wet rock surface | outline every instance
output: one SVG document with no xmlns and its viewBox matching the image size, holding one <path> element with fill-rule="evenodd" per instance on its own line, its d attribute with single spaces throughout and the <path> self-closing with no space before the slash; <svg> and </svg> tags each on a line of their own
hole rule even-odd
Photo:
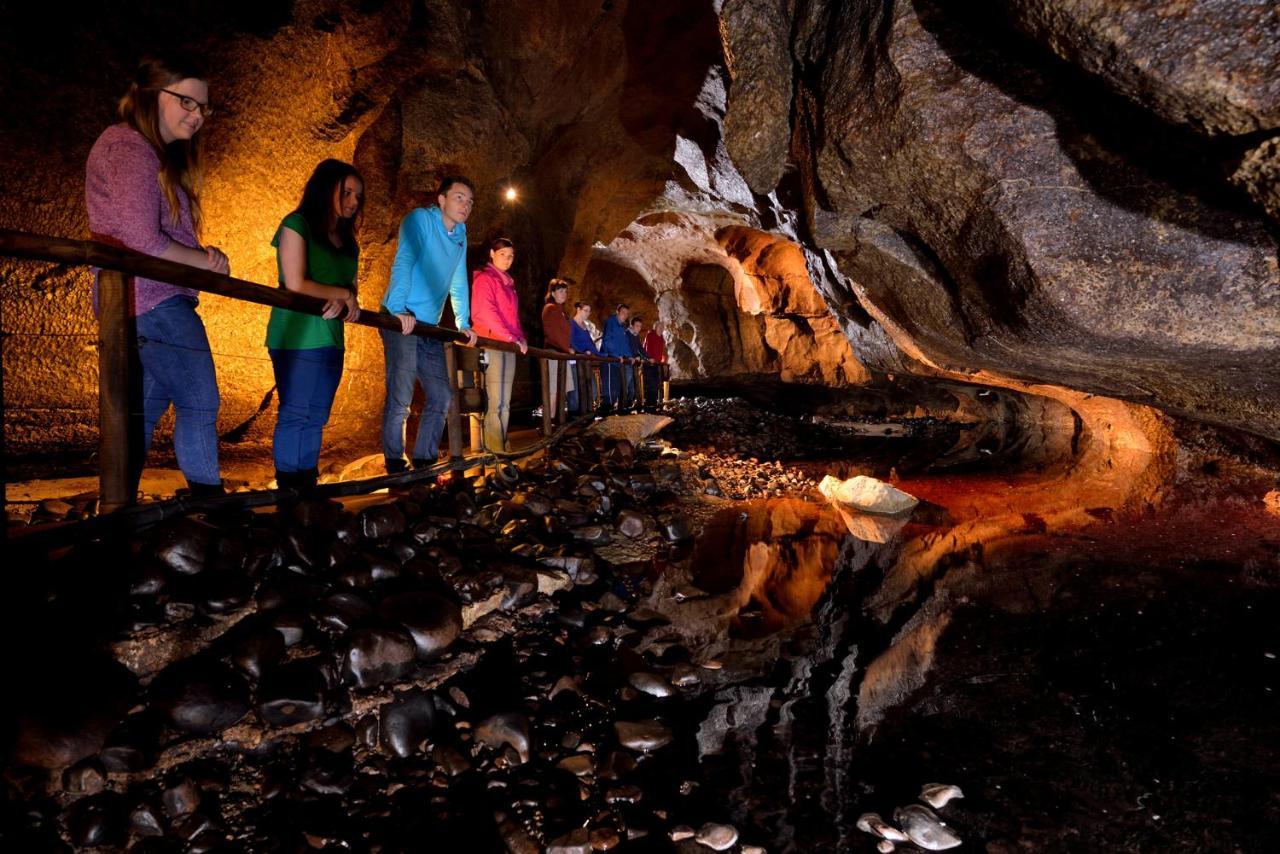
<svg viewBox="0 0 1280 854">
<path fill-rule="evenodd" d="M 755 468 L 711 447 L 737 428 L 726 415 L 713 428 L 636 445 L 578 437 L 504 478 L 452 480 L 381 498 L 396 514 L 314 500 L 269 513 L 228 514 L 201 522 L 223 532 L 207 541 L 214 556 L 232 531 L 276 556 L 192 574 L 165 566 L 158 588 L 103 580 L 76 643 L 108 649 L 132 633 L 137 608 L 156 609 L 155 624 L 236 622 L 131 688 L 123 677 L 114 703 L 84 703 L 103 720 L 97 742 L 10 774 L 4 829 L 32 850 L 55 844 L 201 850 L 415 850 L 427 839 L 443 850 L 869 850 L 891 838 L 862 832 L 858 817 L 873 810 L 928 843 L 1050 848 L 1080 837 L 1114 846 L 1195 839 L 1191 815 L 1217 814 L 1262 834 L 1280 821 L 1261 793 L 1274 781 L 1264 743 L 1280 715 L 1272 657 L 1280 647 L 1271 623 L 1280 570 L 1266 550 L 1280 541 L 1257 479 L 1258 500 L 1238 506 L 1233 531 L 1154 561 L 1144 543 L 1154 540 L 1150 490 L 1091 516 L 1087 536 L 1032 499 L 1011 499 L 1019 512 L 999 517 L 948 479 L 918 473 L 908 489 L 922 501 L 898 526 L 856 524 L 807 486 L 778 499 L 756 486 L 745 503 L 706 493 L 702 471 L 710 459 Z M 210 571 L 241 576 L 253 593 L 240 610 L 223 615 L 191 607 Z M 748 435 L 794 421 L 734 404 Z M 1085 792 L 1066 769 L 1086 761 L 1099 770 Z M 888 467 L 881 438 L 856 466 Z M 1168 519 L 1174 528 L 1206 510 L 1194 501 Z M 1219 583 L 1225 571 L 1251 592 L 1246 602 Z M 918 566 L 930 583 L 912 588 L 899 577 Z M 1098 744 L 1109 744 L 1125 764 L 1098 762 Z M 603 529 L 589 544 L 572 532 L 587 525 Z M 72 551 L 53 563 L 63 569 L 89 556 Z M 178 523 L 174 542 L 205 533 Z M 110 677 L 87 684 L 108 700 Z M 1050 500 L 1036 481 L 1015 488 Z M 1109 540 L 1131 526 L 1138 539 Z M 386 527 L 357 519 L 403 519 Z"/>
</svg>

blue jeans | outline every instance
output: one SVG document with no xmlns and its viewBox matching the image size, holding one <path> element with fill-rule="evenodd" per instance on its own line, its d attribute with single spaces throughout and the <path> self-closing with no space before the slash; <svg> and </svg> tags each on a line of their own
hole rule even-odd
<svg viewBox="0 0 1280 854">
<path fill-rule="evenodd" d="M 510 409 L 510 400 L 516 364 L 516 354 L 507 351 L 487 350 L 485 354 L 486 361 L 485 376 L 485 388 L 487 403 L 487 408 L 483 424 L 483 435 L 485 447 L 489 450 L 503 451 L 507 450 L 507 438 Z"/>
<path fill-rule="evenodd" d="M 269 349 L 279 397 L 279 407 L 273 442 L 273 452 L 276 470 L 281 473 L 304 472 L 317 469 L 324 427 L 327 423 L 342 373 L 344 350 L 334 347 L 305 349 Z"/>
<path fill-rule="evenodd" d="M 174 296 L 136 317 L 137 353 L 141 366 L 141 413 L 131 412 L 131 438 L 134 448 L 132 477 L 135 489 L 146 454 L 149 450 L 155 425 L 172 403 L 175 410 L 174 445 L 177 461 L 189 484 L 220 485 L 216 422 L 220 401 L 213 361 L 205 329 L 195 310 L 196 302 L 188 296 Z"/>
<path fill-rule="evenodd" d="M 382 446 L 389 470 L 404 468 L 405 428 L 416 382 L 422 385 L 426 398 L 413 448 L 413 459 L 423 459 L 434 462 L 438 453 L 446 416 L 451 400 L 451 392 L 447 377 L 442 341 L 380 329 L 385 354 L 386 388 L 382 429 Z"/>
</svg>

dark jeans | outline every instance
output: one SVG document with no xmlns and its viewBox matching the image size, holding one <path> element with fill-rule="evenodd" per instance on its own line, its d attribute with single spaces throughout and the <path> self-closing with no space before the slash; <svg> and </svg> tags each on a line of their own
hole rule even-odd
<svg viewBox="0 0 1280 854">
<path fill-rule="evenodd" d="M 382 429 L 382 446 L 389 470 L 400 470 L 404 468 L 405 428 L 416 383 L 421 384 L 426 396 L 426 402 L 420 418 L 412 455 L 413 459 L 425 459 L 434 462 L 437 456 L 451 395 L 447 377 L 442 342 L 413 335 L 407 336 L 384 329 L 380 330 L 385 355 L 386 387 Z"/>
<path fill-rule="evenodd" d="M 644 398 L 645 405 L 652 406 L 657 404 L 661 397 L 661 375 L 657 364 L 648 363 L 643 366 Z"/>
<path fill-rule="evenodd" d="M 205 329 L 195 310 L 196 302 L 188 296 L 174 296 L 136 317 L 137 353 L 141 367 L 141 412 L 131 412 L 131 441 L 134 445 L 132 480 L 135 493 L 145 457 L 151 445 L 154 426 L 172 403 L 175 410 L 174 445 L 178 463 L 189 484 L 216 485 L 220 483 L 216 422 L 220 401 L 213 361 Z"/>
<path fill-rule="evenodd" d="M 603 366 L 602 373 L 602 382 L 604 402 L 611 407 L 625 407 L 629 406 L 634 395 L 634 379 L 631 364 L 608 364 Z"/>
<path fill-rule="evenodd" d="M 273 443 L 273 451 L 276 470 L 280 473 L 306 472 L 318 468 L 323 429 L 327 423 L 342 373 L 344 350 L 334 347 L 306 349 L 269 349 L 279 396 L 279 408 Z"/>
</svg>

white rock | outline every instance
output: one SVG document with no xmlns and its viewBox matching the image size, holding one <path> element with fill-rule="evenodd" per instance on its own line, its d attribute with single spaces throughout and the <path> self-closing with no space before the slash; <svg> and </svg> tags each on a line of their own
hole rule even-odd
<svg viewBox="0 0 1280 854">
<path fill-rule="evenodd" d="M 707 823 L 700 828 L 695 838 L 698 843 L 718 851 L 728 850 L 737 842 L 738 832 L 734 826 L 714 823 Z"/>
<path fill-rule="evenodd" d="M 881 854 L 889 854 L 895 850 L 895 844 L 887 839 L 882 839 L 877 845 L 877 851 Z"/>
<path fill-rule="evenodd" d="M 964 798 L 962 790 L 957 786 L 950 784 L 929 783 L 923 787 L 920 794 L 920 799 L 935 809 L 940 809 L 953 799 Z"/>
<path fill-rule="evenodd" d="M 819 484 L 819 492 L 830 501 L 851 506 L 862 511 L 887 514 L 901 513 L 911 509 L 919 503 L 916 498 L 878 479 L 865 476 L 857 476 L 843 481 L 827 474 Z"/>
<path fill-rule="evenodd" d="M 858 829 L 893 842 L 903 842 L 908 841 L 907 835 L 887 822 L 878 813 L 863 813 L 855 823 Z"/>
<path fill-rule="evenodd" d="M 927 807 L 914 804 L 894 810 L 894 820 L 903 828 L 911 842 L 927 850 L 944 850 L 956 847 L 962 844 L 962 840 L 952 831 Z"/>
</svg>

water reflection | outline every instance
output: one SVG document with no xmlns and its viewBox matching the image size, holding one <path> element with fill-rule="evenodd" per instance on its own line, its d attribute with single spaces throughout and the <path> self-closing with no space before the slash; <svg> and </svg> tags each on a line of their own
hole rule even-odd
<svg viewBox="0 0 1280 854">
<path fill-rule="evenodd" d="M 722 510 L 708 521 L 689 561 L 691 585 L 715 597 L 718 612 L 727 618 L 730 637 L 758 638 L 807 620 L 829 585 L 844 543 L 851 537 L 877 545 L 886 545 L 905 524 L 905 520 L 873 517 L 797 499 L 778 499 L 749 502 Z"/>
</svg>

